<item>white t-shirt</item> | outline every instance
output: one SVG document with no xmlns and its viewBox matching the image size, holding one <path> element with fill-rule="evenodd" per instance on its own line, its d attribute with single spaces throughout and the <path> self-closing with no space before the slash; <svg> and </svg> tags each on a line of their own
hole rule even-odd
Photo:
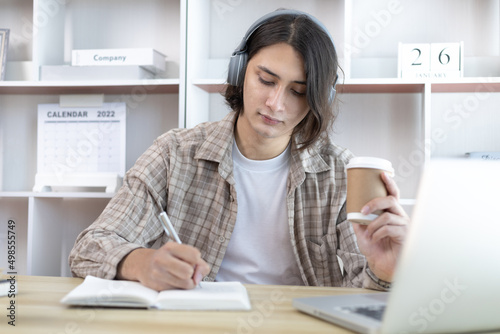
<svg viewBox="0 0 500 334">
<path fill-rule="evenodd" d="M 295 284 L 302 281 L 297 263 L 293 254 L 288 223 L 286 199 L 287 182 L 289 170 L 290 147 L 277 157 L 269 160 L 250 160 L 242 155 L 234 141 L 233 146 L 233 157 L 235 184 L 237 196 L 238 209 L 235 227 L 219 271 L 216 278 L 217 281 L 239 281 L 244 283 L 267 284 Z"/>
</svg>

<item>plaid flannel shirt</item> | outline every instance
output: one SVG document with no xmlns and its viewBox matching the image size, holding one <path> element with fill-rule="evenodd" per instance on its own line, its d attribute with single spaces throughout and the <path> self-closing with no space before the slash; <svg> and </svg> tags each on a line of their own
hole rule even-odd
<svg viewBox="0 0 500 334">
<path fill-rule="evenodd" d="M 74 276 L 84 277 L 90 275 L 111 279 L 115 278 L 118 264 L 128 253 L 137 248 L 165 244 L 168 240 L 158 219 L 159 212 L 166 211 L 183 242 L 199 249 L 204 260 L 211 266 L 211 271 L 203 280 L 214 281 L 220 267 L 236 221 L 237 205 L 233 174 L 232 147 L 236 114 L 231 111 L 222 121 L 201 124 L 191 129 L 174 129 L 160 136 L 127 173 L 123 185 L 96 221 L 78 236 L 69 258 L 71 270 Z M 293 142 L 292 147 L 286 202 L 291 245 L 300 271 L 300 277 L 285 277 L 285 282 L 295 285 L 361 287 L 383 290 L 389 288 L 367 268 L 365 257 L 360 253 L 354 232 L 345 215 L 346 183 L 345 166 L 352 156 L 350 152 L 329 141 L 299 152 Z M 337 256 L 343 261 L 343 272 Z"/>
</svg>

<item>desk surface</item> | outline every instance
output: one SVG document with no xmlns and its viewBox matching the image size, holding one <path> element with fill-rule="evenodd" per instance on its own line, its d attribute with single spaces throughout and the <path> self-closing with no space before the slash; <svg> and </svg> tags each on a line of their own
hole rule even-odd
<svg viewBox="0 0 500 334">
<path fill-rule="evenodd" d="M 8 325 L 8 304 L 12 298 L 0 297 L 0 333 L 66 333 L 70 334 L 89 333 L 168 333 L 170 328 L 176 333 L 236 333 L 240 334 L 265 333 L 352 333 L 346 330 L 302 313 L 292 307 L 292 298 L 299 297 L 367 292 L 369 290 L 357 289 L 262 285 L 246 285 L 252 304 L 252 310 L 224 312 L 218 311 L 169 311 L 137 309 L 97 308 L 68 307 L 59 303 L 61 298 L 80 283 L 83 279 L 73 278 L 34 276 L 16 276 L 18 292 L 15 297 L 15 327 Z"/>
</svg>

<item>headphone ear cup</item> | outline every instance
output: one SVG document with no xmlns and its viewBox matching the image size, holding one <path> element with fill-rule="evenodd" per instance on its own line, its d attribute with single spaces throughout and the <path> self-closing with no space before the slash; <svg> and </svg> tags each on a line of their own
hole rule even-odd
<svg viewBox="0 0 500 334">
<path fill-rule="evenodd" d="M 228 84 L 235 86 L 239 86 L 242 82 L 244 76 L 244 72 L 246 68 L 246 66 L 248 55 L 246 52 L 236 52 L 231 56 L 228 69 L 228 78 L 227 80 Z"/>
</svg>

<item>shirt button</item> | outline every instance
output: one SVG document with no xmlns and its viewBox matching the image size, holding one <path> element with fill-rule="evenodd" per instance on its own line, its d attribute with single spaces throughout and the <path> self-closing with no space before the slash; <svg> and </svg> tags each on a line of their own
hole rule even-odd
<svg viewBox="0 0 500 334">
<path fill-rule="evenodd" d="M 220 243 L 224 243 L 226 239 L 225 237 L 221 236 L 219 236 L 218 240 Z"/>
</svg>

